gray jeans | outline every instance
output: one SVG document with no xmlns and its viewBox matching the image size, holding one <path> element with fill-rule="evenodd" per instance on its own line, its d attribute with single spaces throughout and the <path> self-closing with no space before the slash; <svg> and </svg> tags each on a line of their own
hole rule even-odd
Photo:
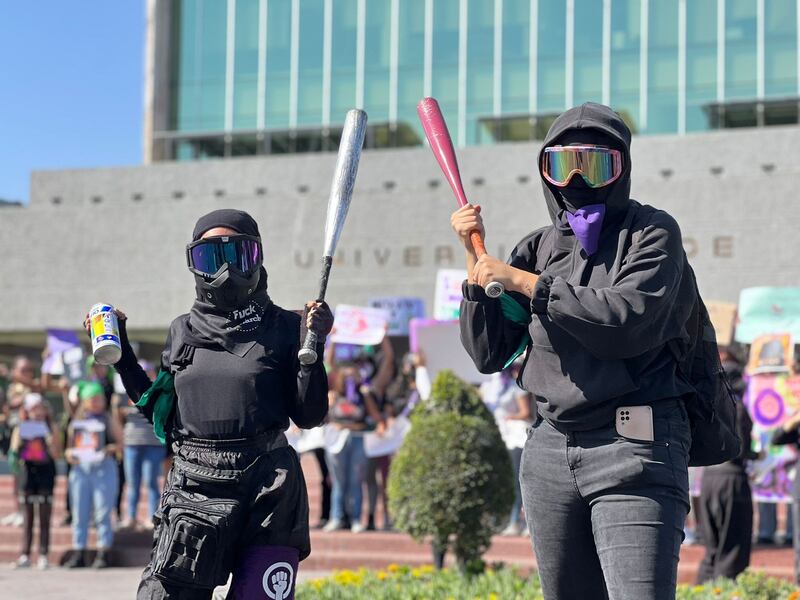
<svg viewBox="0 0 800 600">
<path fill-rule="evenodd" d="M 613 424 L 596 430 L 572 432 L 556 430 L 549 422 L 540 418 L 530 429 L 523 454 L 520 477 L 524 505 L 546 600 L 571 600 L 577 598 L 607 598 L 611 600 L 665 600 L 674 598 L 680 547 L 683 537 L 683 524 L 689 508 L 688 483 L 688 451 L 690 443 L 690 429 L 685 408 L 681 400 L 665 400 L 653 405 L 655 442 L 634 441 L 618 436 Z"/>
</svg>

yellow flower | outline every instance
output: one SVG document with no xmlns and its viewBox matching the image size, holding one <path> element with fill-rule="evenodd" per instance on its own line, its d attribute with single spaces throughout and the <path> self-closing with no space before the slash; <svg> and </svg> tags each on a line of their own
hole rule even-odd
<svg viewBox="0 0 800 600">
<path fill-rule="evenodd" d="M 416 578 L 420 578 L 424 575 L 423 574 L 422 570 L 419 568 L 413 568 L 411 571 L 412 577 Z"/>
<path fill-rule="evenodd" d="M 343 570 L 335 574 L 333 578 L 335 582 L 341 585 L 360 585 L 363 580 L 363 574 L 354 572 L 349 570 Z"/>
<path fill-rule="evenodd" d="M 800 599 L 800 590 L 792 592 L 789 596 L 788 599 L 789 600 L 796 600 Z"/>
<path fill-rule="evenodd" d="M 393 563 L 387 566 L 387 568 L 389 572 L 394 573 L 398 572 L 400 569 L 399 565 Z"/>
<path fill-rule="evenodd" d="M 498 597 L 496 593 L 493 592 L 489 594 L 488 599 L 489 600 L 498 600 Z"/>
<path fill-rule="evenodd" d="M 377 573 L 377 578 L 381 581 L 382 581 L 386 580 L 389 576 L 386 571 L 380 569 Z"/>
<path fill-rule="evenodd" d="M 422 566 L 418 568 L 420 569 L 422 573 L 426 574 L 430 574 L 434 572 L 434 568 L 433 565 L 422 565 Z"/>
<path fill-rule="evenodd" d="M 715 595 L 719 595 L 722 593 L 722 589 L 720 587 L 716 587 L 712 590 Z"/>
</svg>

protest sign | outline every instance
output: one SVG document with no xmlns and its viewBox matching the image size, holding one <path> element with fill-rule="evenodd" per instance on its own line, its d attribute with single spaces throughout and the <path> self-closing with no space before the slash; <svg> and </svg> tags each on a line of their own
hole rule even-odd
<svg viewBox="0 0 800 600">
<path fill-rule="evenodd" d="M 104 422 L 96 419 L 88 419 L 84 420 L 76 420 L 71 423 L 71 427 L 73 432 L 73 446 L 71 450 L 72 455 L 77 458 L 81 464 L 95 464 L 103 461 L 106 455 L 104 451 L 106 444 L 106 426 Z"/>
<path fill-rule="evenodd" d="M 770 440 L 775 429 L 779 427 L 800 408 L 800 377 L 790 377 L 786 375 L 756 375 L 750 378 L 744 401 L 753 422 L 752 440 L 754 451 L 765 450 L 764 458 L 754 462 L 751 468 L 754 477 L 752 486 L 754 497 L 757 501 L 778 502 L 791 502 L 792 479 L 791 473 L 797 461 L 797 453 L 793 446 L 771 446 Z"/>
<path fill-rule="evenodd" d="M 336 307 L 335 314 L 335 330 L 331 337 L 331 341 L 337 343 L 360 345 L 377 345 L 382 341 L 386 333 L 386 329 L 389 319 L 389 312 L 382 309 L 366 307 L 360 307 L 341 304 Z"/>
<path fill-rule="evenodd" d="M 411 421 L 406 417 L 400 416 L 391 421 L 385 432 L 381 434 L 374 432 L 367 433 L 364 437 L 364 448 L 366 456 L 370 458 L 391 455 L 398 451 L 411 427 Z"/>
<path fill-rule="evenodd" d="M 409 321 L 413 318 L 423 318 L 425 315 L 425 306 L 423 298 L 411 297 L 380 297 L 370 299 L 369 303 L 370 307 L 386 310 L 389 314 L 388 335 L 397 336 L 406 336 L 409 332 Z"/>
<path fill-rule="evenodd" d="M 800 287 L 758 287 L 743 289 L 740 295 L 738 323 L 736 329 L 735 338 L 738 342 L 749 344 L 760 335 L 778 333 L 790 333 L 794 339 L 800 339 Z"/>
<path fill-rule="evenodd" d="M 708 301 L 706 305 L 712 324 L 714 328 L 718 345 L 723 346 L 730 346 L 733 341 L 735 327 L 737 308 L 735 304 L 712 301 Z"/>
<path fill-rule="evenodd" d="M 63 358 L 65 353 L 76 348 L 80 348 L 80 342 L 76 333 L 70 330 L 48 329 L 46 345 L 47 353 L 42 366 L 42 372 L 54 375 L 61 375 L 65 374 L 65 367 Z"/>
<path fill-rule="evenodd" d="M 450 369 L 459 377 L 470 383 L 480 383 L 488 380 L 491 376 L 482 374 L 477 369 L 461 343 L 458 321 L 440 321 L 433 319 L 412 319 L 410 326 L 410 350 L 416 353 L 421 351 L 425 355 L 426 365 L 432 379 L 435 379 L 437 373 L 444 369 Z"/>
<path fill-rule="evenodd" d="M 434 318 L 441 321 L 446 320 L 458 319 L 460 310 L 460 303 L 462 299 L 462 283 L 467 277 L 466 270 L 450 269 L 439 269 L 437 273 L 436 285 L 435 289 Z"/>
<path fill-rule="evenodd" d="M 296 427 L 291 428 L 285 432 L 288 442 L 295 450 L 299 455 L 309 451 L 324 447 L 325 443 L 325 437 L 324 428 L 321 426 L 306 430 L 302 430 Z"/>
<path fill-rule="evenodd" d="M 46 421 L 41 421 L 28 420 L 19 422 L 19 437 L 23 440 L 30 440 L 38 438 L 46 437 L 49 435 L 50 431 Z"/>
<path fill-rule="evenodd" d="M 794 345 L 790 334 L 770 334 L 757 337 L 751 345 L 749 359 L 746 370 L 749 375 L 768 373 L 792 373 L 794 365 Z"/>
</svg>

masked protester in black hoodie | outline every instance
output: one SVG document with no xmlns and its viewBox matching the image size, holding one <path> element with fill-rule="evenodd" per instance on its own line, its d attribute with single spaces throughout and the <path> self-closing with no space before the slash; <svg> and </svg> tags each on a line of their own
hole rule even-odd
<svg viewBox="0 0 800 600">
<path fill-rule="evenodd" d="M 153 383 L 139 365 L 127 338 L 125 316 L 119 313 L 123 354 L 116 367 L 131 398 L 154 424 L 155 432 L 173 443 L 174 459 L 156 515 L 153 552 L 139 587 L 138 599 L 211 599 L 214 586 L 225 584 L 231 571 L 234 575 L 228 599 L 293 598 L 298 562 L 310 553 L 307 491 L 298 457 L 284 437 L 290 419 L 301 427 L 319 426 L 327 412 L 327 378 L 321 362 L 302 367 L 296 357 L 306 326 L 319 333 L 318 355 L 334 321 L 327 304 L 308 302 L 304 319 L 273 304 L 267 293 L 267 274 L 262 265 L 262 244 L 256 223 L 248 214 L 234 210 L 217 210 L 199 219 L 187 250 L 187 263 L 195 277 L 197 297 L 190 312 L 172 321 L 161 362 L 161 373 Z"/>
<path fill-rule="evenodd" d="M 552 125 L 538 159 L 552 225 L 534 231 L 518 244 L 507 263 L 486 255 L 477 260 L 468 236 L 471 229 L 483 230 L 479 207 L 466 206 L 453 214 L 452 225 L 466 247 L 468 270 L 460 316 L 462 343 L 482 373 L 499 372 L 510 358 L 527 346 L 527 356 L 518 382 L 535 397 L 538 413 L 524 449 L 520 477 L 525 508 L 546 600 L 598 598 L 659 600 L 674 598 L 683 524 L 688 508 L 688 457 L 690 429 L 682 397 L 693 390 L 679 374 L 674 344 L 689 341 L 685 326 L 696 296 L 693 280 L 684 273 L 685 258 L 678 224 L 666 212 L 641 205 L 630 198 L 630 131 L 618 115 L 606 106 L 591 103 L 565 111 Z M 491 281 L 502 281 L 508 293 L 500 299 L 489 299 L 481 288 Z M 527 315 L 527 319 L 512 318 L 515 312 Z"/>
</svg>

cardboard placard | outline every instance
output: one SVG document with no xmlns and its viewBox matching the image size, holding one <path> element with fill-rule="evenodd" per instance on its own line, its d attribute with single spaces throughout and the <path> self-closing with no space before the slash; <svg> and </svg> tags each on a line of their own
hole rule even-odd
<svg viewBox="0 0 800 600">
<path fill-rule="evenodd" d="M 729 346 L 733 343 L 735 327 L 737 315 L 737 308 L 735 304 L 713 301 L 709 301 L 706 305 L 713 327 L 714 327 L 718 345 L 721 346 Z"/>
</svg>

